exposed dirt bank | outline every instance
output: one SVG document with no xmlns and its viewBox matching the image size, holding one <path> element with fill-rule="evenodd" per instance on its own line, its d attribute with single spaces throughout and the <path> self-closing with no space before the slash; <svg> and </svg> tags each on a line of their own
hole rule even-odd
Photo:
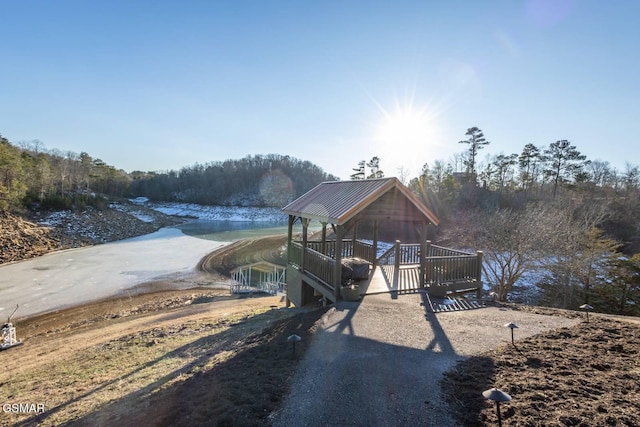
<svg viewBox="0 0 640 427">
<path fill-rule="evenodd" d="M 5 211 L 0 212 L 0 264 L 36 257 L 52 251 L 115 241 L 151 233 L 163 227 L 178 224 L 181 220 L 144 207 L 127 203 L 120 203 L 102 211 L 91 208 L 79 212 L 73 211 L 37 213 L 28 217 Z"/>
</svg>

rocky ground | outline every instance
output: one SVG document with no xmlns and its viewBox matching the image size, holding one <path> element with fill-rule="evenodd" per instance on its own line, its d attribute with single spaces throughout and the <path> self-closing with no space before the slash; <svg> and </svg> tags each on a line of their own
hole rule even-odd
<svg viewBox="0 0 640 427">
<path fill-rule="evenodd" d="M 26 213 L 22 215 L 0 210 L 0 264 L 36 257 L 52 251 L 103 243 L 151 233 L 161 228 L 179 223 L 181 220 L 142 206 L 122 202 L 111 204 L 108 210 L 99 210 L 89 207 L 82 211 L 61 211 Z"/>
</svg>

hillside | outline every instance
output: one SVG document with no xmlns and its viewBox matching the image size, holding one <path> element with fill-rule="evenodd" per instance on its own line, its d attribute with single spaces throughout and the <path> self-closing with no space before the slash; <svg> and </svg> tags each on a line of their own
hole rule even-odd
<svg viewBox="0 0 640 427">
<path fill-rule="evenodd" d="M 99 210 L 89 207 L 82 211 L 68 211 L 36 213 L 31 218 L 6 211 L 0 211 L 0 264 L 36 257 L 52 251 L 109 242 L 151 233 L 161 228 L 178 223 L 179 220 L 148 208 L 122 203 L 111 205 L 109 209 Z"/>
<path fill-rule="evenodd" d="M 44 227 L 27 220 L 22 217 L 5 211 L 0 213 L 0 263 L 4 263 L 38 256 L 57 249 L 61 249 L 65 247 L 60 235 L 56 230 L 50 227 Z"/>
</svg>

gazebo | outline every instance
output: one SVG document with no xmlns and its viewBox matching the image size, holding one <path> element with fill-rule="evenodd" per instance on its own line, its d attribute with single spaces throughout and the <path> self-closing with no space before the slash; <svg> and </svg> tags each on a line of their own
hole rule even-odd
<svg viewBox="0 0 640 427">
<path fill-rule="evenodd" d="M 283 208 L 288 217 L 287 262 L 286 276 L 287 290 L 287 301 L 299 307 L 311 303 L 321 296 L 333 302 L 341 298 L 341 288 L 345 281 L 345 261 L 368 264 L 372 268 L 368 269 L 369 284 L 378 271 L 385 267 L 385 277 L 398 277 L 402 269 L 411 269 L 413 278 L 410 284 L 404 286 L 403 290 L 418 290 L 426 287 L 432 292 L 439 295 L 466 290 L 480 291 L 482 286 L 480 278 L 482 253 L 473 254 L 432 245 L 427 239 L 428 224 L 438 225 L 439 220 L 413 193 L 396 178 L 323 182 Z M 378 239 L 380 232 L 399 226 L 411 230 L 418 243 L 404 244 L 397 240 L 382 254 Z M 311 241 L 309 237 L 309 227 L 313 220 L 321 224 L 320 239 Z M 294 239 L 293 226 L 299 220 L 302 226 L 302 234 Z M 360 228 L 366 229 L 368 240 L 359 239 Z M 388 280 L 388 290 L 394 290 L 392 281 Z M 327 231 L 330 226 L 332 232 L 330 239 Z"/>
</svg>

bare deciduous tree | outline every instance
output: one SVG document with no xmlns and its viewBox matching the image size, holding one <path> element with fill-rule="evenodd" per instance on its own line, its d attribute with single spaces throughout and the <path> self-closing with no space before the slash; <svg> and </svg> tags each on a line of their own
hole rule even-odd
<svg viewBox="0 0 640 427">
<path fill-rule="evenodd" d="M 506 301 L 515 283 L 522 277 L 525 272 L 534 270 L 541 265 L 541 261 L 548 254 L 549 244 L 556 228 L 559 219 L 552 208 L 544 206 L 532 206 L 520 211 L 514 211 L 510 209 L 500 209 L 490 212 L 478 210 L 458 217 L 458 221 L 454 226 L 456 231 L 458 244 L 473 247 L 484 252 L 484 258 L 483 269 L 484 281 L 490 284 L 496 294 L 499 301 Z"/>
</svg>

